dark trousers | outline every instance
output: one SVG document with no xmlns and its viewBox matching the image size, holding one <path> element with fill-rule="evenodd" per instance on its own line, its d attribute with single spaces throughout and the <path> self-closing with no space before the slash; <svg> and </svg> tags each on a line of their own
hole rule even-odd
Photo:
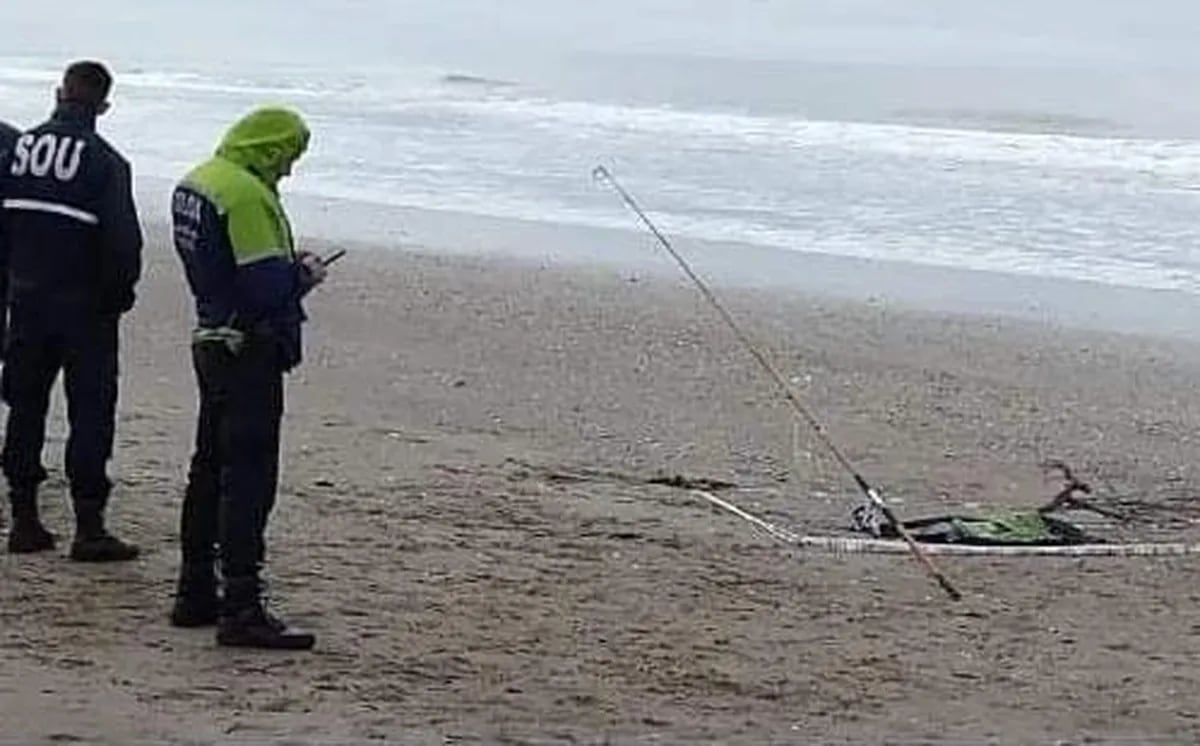
<svg viewBox="0 0 1200 746">
<path fill-rule="evenodd" d="M 218 560 L 230 594 L 236 586 L 250 596 L 258 592 L 260 568 L 265 556 L 264 535 L 277 490 L 281 419 L 283 411 L 283 377 L 274 343 L 250 340 L 235 354 L 219 341 L 193 344 L 193 360 L 199 391 L 199 410 L 194 451 L 181 518 L 181 549 L 185 573 L 209 575 Z"/>
<path fill-rule="evenodd" d="M 107 475 L 107 463 L 112 454 L 118 386 L 118 317 L 82 313 L 66 315 L 54 309 L 14 306 L 11 313 L 0 391 L 9 409 L 1 462 L 9 486 L 14 512 L 35 511 L 36 489 L 46 477 L 41 458 L 44 445 L 47 412 L 52 389 L 60 370 L 64 372 L 69 428 L 65 465 L 77 519 L 95 529 L 99 524 L 112 487 Z"/>
</svg>

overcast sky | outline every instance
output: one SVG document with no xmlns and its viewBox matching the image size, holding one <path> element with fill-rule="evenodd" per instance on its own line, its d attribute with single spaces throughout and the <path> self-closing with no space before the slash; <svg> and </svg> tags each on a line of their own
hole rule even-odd
<svg viewBox="0 0 1200 746">
<path fill-rule="evenodd" d="M 188 0 L 67 0 L 50 13 L 37 3 L 5 3 L 2 54 L 102 55 L 114 60 L 163 55 L 174 57 L 228 55 L 235 59 L 310 60 L 353 59 L 364 62 L 385 53 L 435 61 L 484 56 L 552 56 L 569 50 L 755 57 L 1010 65 L 1028 63 L 1166 65 L 1200 67 L 1200 1 L 1187 0 L 804 0 L 211 0 L 203 4 Z"/>
</svg>

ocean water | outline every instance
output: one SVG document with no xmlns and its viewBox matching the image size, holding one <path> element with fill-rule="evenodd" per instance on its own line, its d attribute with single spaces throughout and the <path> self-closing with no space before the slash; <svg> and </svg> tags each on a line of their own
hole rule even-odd
<svg viewBox="0 0 1200 746">
<path fill-rule="evenodd" d="M 1099 282 L 1115 285 L 1200 292 L 1200 24 L 1200 4 L 1178 0 L 1020 0 L 986 4 L 947 0 L 609 0 L 603 4 L 570 0 L 257 0 L 69 2 L 53 14 L 25 3 L 0 13 L 0 118 L 30 126 L 46 114 L 58 72 L 66 58 L 97 56 L 109 62 L 120 77 L 103 131 L 131 157 L 138 177 L 165 184 L 209 152 L 230 120 L 260 102 L 298 106 L 314 126 L 314 146 L 285 190 L 297 195 L 597 228 L 636 228 L 614 195 L 590 178 L 597 163 L 610 167 L 671 235 L 800 251 Z"/>
</svg>

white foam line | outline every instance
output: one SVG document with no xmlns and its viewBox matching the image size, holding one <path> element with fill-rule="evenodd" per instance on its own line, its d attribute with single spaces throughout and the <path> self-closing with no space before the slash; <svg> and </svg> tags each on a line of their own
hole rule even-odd
<svg viewBox="0 0 1200 746">
<path fill-rule="evenodd" d="M 888 154 L 905 157 L 935 157 L 941 160 L 1009 163 L 1044 169 L 1050 167 L 1103 169 L 1193 178 L 1200 172 L 1200 143 L 1194 140 L 1109 137 L 1033 132 L 1014 132 L 865 121 L 842 121 L 708 111 L 537 98 L 489 98 L 439 101 L 438 107 L 488 116 L 557 122 L 577 130 L 581 126 L 672 136 L 707 137 L 794 148 L 823 147 Z"/>
<path fill-rule="evenodd" d="M 1200 555 L 1200 544 L 1139 542 L 1127 544 L 1089 544 L 1058 546 L 992 546 L 922 543 L 922 547 L 928 554 L 966 556 L 1046 556 L 1069 557 L 1103 556 L 1114 557 Z M 828 536 L 803 536 L 772 524 L 711 493 L 693 489 L 693 494 L 761 529 L 780 541 L 807 549 L 830 554 L 909 554 L 911 551 L 904 542 L 897 540 Z"/>
</svg>

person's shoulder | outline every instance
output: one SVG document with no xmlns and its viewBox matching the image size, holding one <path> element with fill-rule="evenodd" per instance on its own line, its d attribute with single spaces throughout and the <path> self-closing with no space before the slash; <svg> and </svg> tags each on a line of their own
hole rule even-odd
<svg viewBox="0 0 1200 746">
<path fill-rule="evenodd" d="M 190 170 L 180 182 L 179 187 L 195 192 L 209 201 L 222 214 L 254 207 L 262 203 L 262 185 L 254 176 L 244 169 L 222 158 L 214 156 Z"/>
<path fill-rule="evenodd" d="M 102 135 L 92 131 L 90 138 L 100 154 L 114 165 L 124 170 L 129 170 L 131 166 L 130 162 L 119 149 Z"/>
</svg>

